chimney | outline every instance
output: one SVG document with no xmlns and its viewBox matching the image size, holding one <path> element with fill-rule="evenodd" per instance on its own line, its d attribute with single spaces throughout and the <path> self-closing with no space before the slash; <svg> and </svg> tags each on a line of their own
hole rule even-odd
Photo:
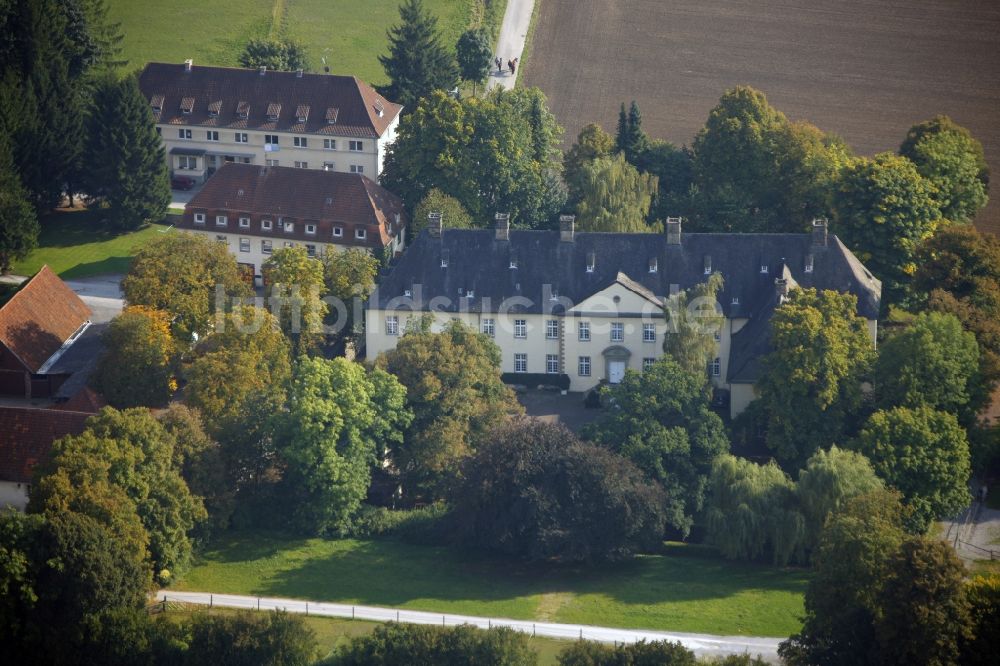
<svg viewBox="0 0 1000 666">
<path fill-rule="evenodd" d="M 431 237 L 438 238 L 441 236 L 442 226 L 442 212 L 432 212 L 428 214 L 428 221 L 427 228 Z"/>
<path fill-rule="evenodd" d="M 560 237 L 560 242 L 574 242 L 575 226 L 575 215 L 561 215 L 559 219 Z"/>
<path fill-rule="evenodd" d="M 184 62 L 185 72 L 191 72 L 193 67 L 193 60 L 191 59 L 186 59 Z"/>
<path fill-rule="evenodd" d="M 267 68 L 266 66 L 260 66 L 259 69 L 259 75 L 261 76 L 265 76 Z"/>
<path fill-rule="evenodd" d="M 496 240 L 508 241 L 510 229 L 510 213 L 496 213 L 495 218 L 495 236 Z"/>
<path fill-rule="evenodd" d="M 812 246 L 815 248 L 823 248 L 827 247 L 828 235 L 828 222 L 826 218 L 818 218 L 813 220 L 812 225 Z"/>
<path fill-rule="evenodd" d="M 303 76 L 304 70 L 300 68 L 296 70 L 296 78 L 303 78 Z"/>
<path fill-rule="evenodd" d="M 666 226 L 667 245 L 681 245 L 682 221 L 682 217 L 667 217 Z"/>
</svg>

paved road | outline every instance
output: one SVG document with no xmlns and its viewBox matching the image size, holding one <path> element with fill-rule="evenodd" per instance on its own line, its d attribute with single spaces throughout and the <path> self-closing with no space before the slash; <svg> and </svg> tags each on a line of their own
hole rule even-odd
<svg viewBox="0 0 1000 666">
<path fill-rule="evenodd" d="M 606 642 L 629 642 L 661 640 L 678 641 L 699 656 L 719 656 L 748 653 L 761 656 L 769 661 L 777 662 L 776 649 L 781 639 L 733 636 L 726 636 L 620 629 L 568 624 L 543 623 L 499 618 L 489 618 L 374 607 L 284 599 L 161 590 L 157 595 L 157 601 L 167 600 L 201 605 L 211 605 L 230 608 L 270 610 L 279 609 L 295 613 L 373 621 L 395 621 L 407 623 L 452 626 L 468 624 L 483 628 L 506 626 L 525 633 L 559 639 L 585 639 Z"/>
<path fill-rule="evenodd" d="M 506 89 L 513 89 L 516 83 L 518 67 L 512 75 L 507 68 L 507 61 L 516 58 L 521 58 L 534 7 L 534 0 L 508 0 L 497 45 L 496 55 L 500 57 L 504 68 L 502 72 L 492 69 L 491 74 L 487 82 L 487 90 L 499 85 Z"/>
</svg>

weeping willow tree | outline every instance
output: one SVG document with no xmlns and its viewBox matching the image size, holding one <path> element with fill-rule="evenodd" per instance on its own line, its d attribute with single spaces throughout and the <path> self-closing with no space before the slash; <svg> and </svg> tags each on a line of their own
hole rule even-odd
<svg viewBox="0 0 1000 666">
<path fill-rule="evenodd" d="M 724 281 L 721 273 L 714 273 L 704 282 L 670 297 L 664 308 L 668 329 L 663 346 L 664 352 L 673 358 L 684 370 L 707 378 L 706 370 L 709 363 L 717 355 L 718 347 L 714 334 L 720 331 L 725 319 L 717 300 L 717 294 L 723 287 Z"/>
<path fill-rule="evenodd" d="M 808 548 L 812 548 L 817 544 L 825 521 L 830 513 L 837 511 L 851 498 L 884 488 L 883 482 L 877 477 L 871 464 L 864 455 L 834 446 L 828 451 L 820 450 L 809 459 L 805 468 L 800 472 L 796 488 L 801 510 L 806 522 Z"/>
<path fill-rule="evenodd" d="M 804 518 L 798 507 L 794 482 L 773 462 L 763 466 L 731 455 L 723 455 L 716 459 L 709 481 L 710 497 L 706 511 L 707 527 L 707 540 L 718 548 L 729 559 L 758 560 L 767 558 L 778 566 L 804 559 L 804 543 L 807 532 Z"/>
<path fill-rule="evenodd" d="M 581 175 L 581 197 L 577 205 L 577 225 L 581 231 L 602 232 L 647 232 L 654 231 L 646 221 L 652 202 L 658 192 L 658 178 L 654 175 L 641 173 L 624 159 L 622 154 L 607 157 L 599 157 L 584 165 Z"/>
</svg>

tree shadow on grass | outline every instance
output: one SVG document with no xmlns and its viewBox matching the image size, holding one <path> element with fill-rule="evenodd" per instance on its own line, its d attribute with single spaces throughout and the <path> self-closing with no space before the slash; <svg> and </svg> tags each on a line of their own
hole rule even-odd
<svg viewBox="0 0 1000 666">
<path fill-rule="evenodd" d="M 132 260 L 131 256 L 111 256 L 99 261 L 77 264 L 72 267 L 60 272 L 59 275 L 63 280 L 77 279 L 99 275 L 114 274 L 121 274 L 127 272 Z"/>
</svg>

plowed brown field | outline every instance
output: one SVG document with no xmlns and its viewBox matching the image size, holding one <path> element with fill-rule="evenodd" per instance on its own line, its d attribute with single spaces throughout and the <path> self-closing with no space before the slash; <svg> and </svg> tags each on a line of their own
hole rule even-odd
<svg viewBox="0 0 1000 666">
<path fill-rule="evenodd" d="M 910 125 L 942 112 L 968 128 L 983 144 L 994 175 L 993 200 L 976 224 L 1000 235 L 1000 3 L 996 0 L 695 0 L 539 0 L 541 7 L 530 56 L 525 64 L 525 85 L 540 86 L 548 96 L 554 113 L 565 128 L 567 146 L 585 123 L 598 122 L 613 132 L 620 102 L 637 99 L 643 112 L 644 128 L 651 136 L 689 144 L 725 88 L 746 83 L 765 92 L 772 104 L 794 119 L 803 119 L 841 135 L 862 155 L 897 148 Z"/>
</svg>

